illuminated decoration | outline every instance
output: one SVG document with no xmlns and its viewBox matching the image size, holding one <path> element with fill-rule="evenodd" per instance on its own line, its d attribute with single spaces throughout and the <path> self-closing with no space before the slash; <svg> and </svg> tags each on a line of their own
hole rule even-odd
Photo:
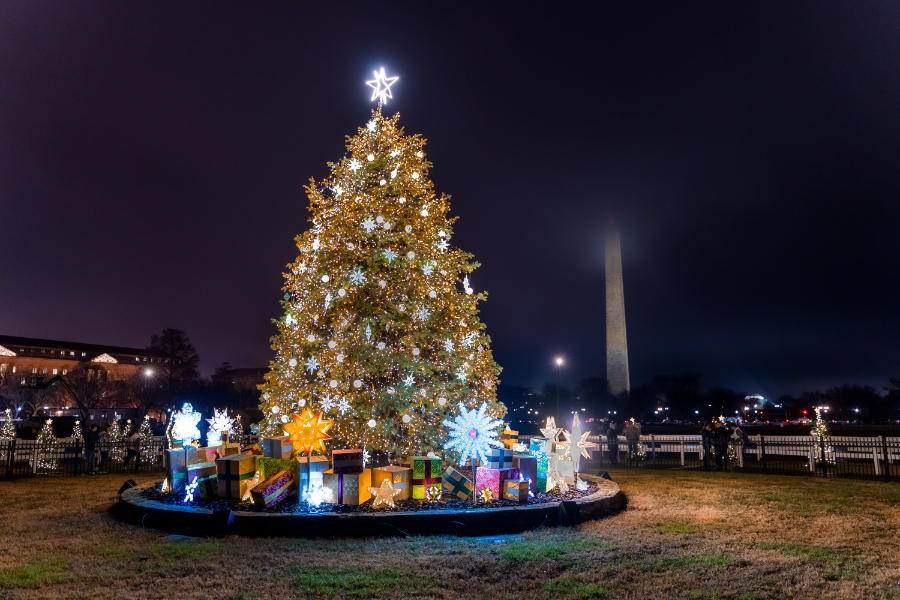
<svg viewBox="0 0 900 600">
<path fill-rule="evenodd" d="M 168 479 L 164 479 L 162 483 L 160 488 L 160 492 L 167 492 L 168 490 Z"/>
<path fill-rule="evenodd" d="M 40 451 L 38 457 L 38 468 L 43 469 L 55 469 L 57 465 L 55 444 L 56 438 L 52 428 L 52 419 L 47 419 L 37 437 L 37 440 Z"/>
<path fill-rule="evenodd" d="M 521 482 L 525 482 L 527 481 L 529 485 L 529 491 L 528 493 L 529 497 L 534 497 L 534 492 L 531 491 L 532 483 L 532 479 L 530 478 L 525 478 L 523 474 L 520 473 L 519 477 L 519 481 Z"/>
<path fill-rule="evenodd" d="M 301 454 L 311 455 L 313 450 L 325 454 L 326 450 L 323 441 L 332 438 L 325 433 L 332 426 L 333 421 L 322 419 L 322 413 L 313 414 L 308 407 L 303 410 L 302 416 L 296 414 L 292 415 L 292 422 L 283 425 L 283 429 L 289 436 L 288 440 L 294 443 L 294 449 Z"/>
<path fill-rule="evenodd" d="M 150 423 L 150 418 L 148 414 L 142 422 L 138 432 L 138 442 L 141 459 L 143 464 L 152 465 L 159 460 L 161 460 L 161 456 L 156 451 L 156 445 Z"/>
<path fill-rule="evenodd" d="M 550 455 L 549 460 L 549 464 L 547 474 L 547 491 L 552 491 L 554 487 L 558 486 L 560 491 L 564 493 L 568 492 L 569 488 L 565 480 L 565 476 L 561 473 L 559 466 L 560 455 L 555 453 Z"/>
<path fill-rule="evenodd" d="M 11 351 L 8 349 L 2 346 L 0 346 L 0 356 L 16 356 L 16 353 Z"/>
<path fill-rule="evenodd" d="M 460 414 L 452 421 L 444 419 L 443 424 L 450 429 L 448 442 L 443 445 L 445 450 L 459 452 L 459 465 L 464 466 L 469 458 L 478 459 L 483 463 L 487 463 L 487 451 L 493 447 L 501 448 L 505 445 L 496 438 L 497 434 L 496 429 L 502 425 L 502 420 L 493 420 L 485 414 L 487 407 L 487 403 L 482 403 L 481 407 L 477 410 L 468 411 L 463 404 L 459 404 Z"/>
<path fill-rule="evenodd" d="M 233 426 L 234 419 L 228 417 L 227 410 L 219 411 L 218 409 L 214 409 L 213 417 L 206 420 L 209 424 L 208 441 L 208 446 L 213 446 L 215 441 L 221 443 L 225 441 L 225 436 Z"/>
<path fill-rule="evenodd" d="M 13 416 L 11 411 L 8 407 L 5 411 L 5 419 L 2 426 L 0 429 L 0 440 L 11 440 L 16 438 L 16 429 Z"/>
<path fill-rule="evenodd" d="M 823 462 L 830 464 L 835 464 L 835 457 L 833 445 L 830 443 L 831 439 L 831 435 L 827 423 L 822 417 L 822 410 L 828 407 L 815 406 L 816 421 L 811 433 L 815 443 L 816 461 Z"/>
<path fill-rule="evenodd" d="M 480 490 L 479 494 L 481 502 L 488 503 L 493 502 L 494 498 L 493 490 L 489 487 L 485 487 Z"/>
<path fill-rule="evenodd" d="M 587 482 L 586 481 L 579 478 L 578 478 L 575 485 L 577 491 L 588 491 L 589 487 Z"/>
<path fill-rule="evenodd" d="M 114 460 L 122 460 L 122 443 L 124 440 L 125 433 L 120 425 L 121 415 L 115 413 L 109 428 L 108 434 L 112 443 L 110 450 L 110 458 Z"/>
<path fill-rule="evenodd" d="M 251 481 L 248 485 L 245 493 L 240 500 L 245 501 L 250 500 L 251 496 L 251 490 L 259 483 L 260 477 L 260 472 L 261 471 L 257 470 L 254 475 L 253 479 Z"/>
<path fill-rule="evenodd" d="M 425 489 L 425 500 L 429 502 L 436 502 L 440 500 L 441 494 L 441 488 L 437 487 L 430 486 Z"/>
<path fill-rule="evenodd" d="M 235 441 L 240 444 L 244 435 L 244 431 L 241 416 L 240 414 L 237 414 L 233 422 L 231 429 L 229 433 L 229 439 Z"/>
<path fill-rule="evenodd" d="M 172 419 L 173 423 L 172 428 L 172 437 L 177 440 L 182 440 L 184 445 L 189 445 L 195 440 L 199 440 L 201 436 L 197 426 L 201 418 L 201 413 L 193 411 L 191 403 L 184 403 L 181 411 L 173 415 Z"/>
<path fill-rule="evenodd" d="M 369 487 L 368 490 L 374 496 L 373 507 L 377 507 L 383 504 L 390 508 L 395 508 L 394 497 L 401 493 L 403 490 L 398 488 L 394 488 L 390 479 L 383 479 L 380 487 Z"/>
<path fill-rule="evenodd" d="M 71 437 L 77 440 L 83 441 L 83 429 L 80 420 L 76 420 L 73 429 Z M 9 417 L 9 409 L 7 409 L 7 417 Z"/>
<path fill-rule="evenodd" d="M 325 492 L 322 483 L 314 483 L 316 484 L 311 484 L 308 490 L 304 492 L 304 499 L 310 508 L 316 508 L 325 502 Z M 393 501 L 391 505 L 393 507 Z"/>
<path fill-rule="evenodd" d="M 454 219 L 447 198 L 435 193 L 421 137 L 407 135 L 399 128 L 399 116 L 387 117 L 378 108 L 371 112 L 371 127 L 362 126 L 348 141 L 346 155 L 307 188 L 311 229 L 296 238 L 298 249 L 296 260 L 286 268 L 281 308 L 273 342 L 274 357 L 261 390 L 261 437 L 279 436 L 286 415 L 299 412 L 305 404 L 334 420 L 328 445 L 340 448 L 363 448 L 391 455 L 423 455 L 442 448 L 448 437 L 443 419 L 452 419 L 459 403 L 474 411 L 485 402 L 490 419 L 502 419 L 507 409 L 496 400 L 497 366 L 477 311 L 486 294 L 466 294 L 459 286 L 477 265 L 472 256 L 454 245 L 442 252 L 437 243 L 454 235 Z M 313 372 L 299 368 L 313 356 L 318 366 Z M 327 396 L 337 402 L 327 409 L 320 401 Z M 289 314 L 296 322 L 288 326 L 283 318 Z M 411 386 L 400 383 L 409 375 L 413 376 Z M 431 265 L 431 275 L 424 275 L 424 266 Z M 297 368 L 290 368 L 289 360 L 297 359 Z M 338 186 L 343 191 L 338 197 L 332 191 Z"/>
<path fill-rule="evenodd" d="M 369 450 L 363 449 L 363 467 L 365 468 L 368 463 L 370 459 L 370 455 L 368 451 Z"/>
<path fill-rule="evenodd" d="M 117 364 L 119 362 L 107 353 L 104 353 L 92 359 L 92 362 L 101 363 Z"/>
<path fill-rule="evenodd" d="M 186 488 L 186 494 L 183 502 L 194 502 L 194 493 L 197 489 L 199 485 L 197 476 L 195 476 L 190 484 Z"/>
<path fill-rule="evenodd" d="M 559 434 L 564 430 L 555 426 L 555 418 L 551 416 L 547 417 L 547 418 L 545 427 L 540 429 L 542 435 L 553 443 L 557 442 Z M 551 451 L 553 448 L 551 444 Z"/>
<path fill-rule="evenodd" d="M 373 72 L 375 79 L 366 82 L 373 90 L 371 101 L 378 99 L 380 104 L 386 104 L 388 98 L 392 98 L 392 94 L 390 88 L 400 77 L 386 77 L 385 70 L 383 67 L 378 71 Z M 370 130 L 374 131 L 374 126 Z M 375 123 L 374 119 L 371 123 Z"/>
<path fill-rule="evenodd" d="M 590 460 L 591 456 L 589 450 L 598 446 L 598 444 L 586 441 L 590 431 L 582 433 L 579 416 L 576 412 L 573 419 L 572 432 L 565 431 L 563 432 L 566 437 L 566 442 L 558 444 L 565 446 L 565 451 L 561 458 L 571 458 L 574 463 L 574 471 L 579 473 L 580 462 L 581 456 Z M 576 453 L 572 455 L 571 451 L 572 447 L 576 448 Z"/>
</svg>

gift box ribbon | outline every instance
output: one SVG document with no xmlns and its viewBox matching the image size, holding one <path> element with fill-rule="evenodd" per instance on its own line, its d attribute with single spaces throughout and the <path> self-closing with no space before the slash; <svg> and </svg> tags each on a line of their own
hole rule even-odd
<svg viewBox="0 0 900 600">
<path fill-rule="evenodd" d="M 467 496 L 472 494 L 472 488 L 465 485 L 470 482 L 461 475 L 460 475 L 458 480 L 453 479 L 452 476 L 445 475 L 445 481 L 452 485 L 450 492 L 454 494 L 463 493 Z"/>
</svg>

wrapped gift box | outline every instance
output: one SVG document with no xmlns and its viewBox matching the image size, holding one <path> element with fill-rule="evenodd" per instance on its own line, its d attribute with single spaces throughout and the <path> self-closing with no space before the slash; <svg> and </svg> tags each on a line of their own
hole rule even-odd
<svg viewBox="0 0 900 600">
<path fill-rule="evenodd" d="M 507 429 L 500 434 L 500 439 L 506 446 L 508 448 L 512 450 L 515 444 L 518 444 L 518 431 L 514 430 Z"/>
<path fill-rule="evenodd" d="M 199 447 L 196 449 L 197 453 L 197 462 L 213 463 L 214 464 L 217 459 L 225 455 L 225 447 L 222 445 L 216 445 L 218 446 Z"/>
<path fill-rule="evenodd" d="M 187 471 L 188 465 L 197 464 L 197 453 L 196 448 L 192 446 L 186 447 L 166 449 L 167 461 L 167 471 L 168 487 L 170 491 L 174 493 L 183 492 L 186 485 Z"/>
<path fill-rule="evenodd" d="M 474 490 L 473 483 L 452 467 L 447 467 L 443 475 L 443 487 L 461 499 L 466 500 L 470 498 Z"/>
<path fill-rule="evenodd" d="M 249 485 L 256 472 L 256 461 L 253 455 L 236 454 L 223 457 L 216 461 L 218 484 L 218 496 L 225 498 L 242 499 L 246 493 Z"/>
<path fill-rule="evenodd" d="M 504 481 L 503 494 L 503 499 L 513 500 L 521 502 L 527 502 L 529 495 L 529 484 L 527 481 L 509 480 Z"/>
<path fill-rule="evenodd" d="M 513 457 L 513 467 L 519 470 L 522 477 L 526 480 L 530 480 L 530 491 L 534 493 L 538 492 L 537 484 L 538 480 L 537 457 L 527 454 L 515 454 Z M 543 472 L 546 474 L 546 470 Z"/>
<path fill-rule="evenodd" d="M 293 443 L 288 441 L 289 437 L 288 435 L 281 436 L 262 438 L 260 442 L 262 452 L 265 457 L 281 459 L 290 459 L 293 448 Z"/>
<path fill-rule="evenodd" d="M 411 498 L 411 479 L 412 469 L 407 467 L 391 465 L 383 467 L 376 467 L 372 469 L 372 487 L 380 487 L 383 480 L 388 479 L 391 483 L 393 488 L 402 490 L 392 499 L 396 500 Z"/>
<path fill-rule="evenodd" d="M 325 494 L 325 502 L 335 504 L 342 504 L 359 505 L 371 498 L 368 488 L 371 487 L 371 469 L 365 469 L 360 473 L 337 474 L 330 470 L 324 473 L 322 483 Z"/>
<path fill-rule="evenodd" d="M 507 469 L 494 469 L 486 467 L 481 467 L 476 471 L 475 493 L 480 494 L 482 489 L 487 488 L 491 489 L 494 499 L 498 499 L 502 498 L 504 481 L 512 479 L 519 480 L 519 474 L 518 470 L 513 468 Z"/>
<path fill-rule="evenodd" d="M 534 455 L 537 452 L 541 452 L 545 454 L 551 454 L 553 442 L 547 438 L 539 437 L 532 437 L 530 440 L 529 452 Z"/>
<path fill-rule="evenodd" d="M 187 483 L 193 483 L 195 476 L 198 484 L 197 490 L 194 495 L 194 499 L 201 498 L 215 498 L 218 494 L 217 468 L 215 462 L 205 462 L 187 466 Z"/>
<path fill-rule="evenodd" d="M 233 443 L 229 443 L 224 446 L 224 456 L 230 456 L 235 455 L 242 454 L 239 444 Z M 253 452 L 249 452 L 246 454 L 253 454 Z"/>
<path fill-rule="evenodd" d="M 508 448 L 494 448 L 489 451 L 487 458 L 489 459 L 485 467 L 493 469 L 502 469 L 513 468 L 513 451 Z M 495 498 L 499 498 L 499 496 L 495 496 Z"/>
<path fill-rule="evenodd" d="M 442 486 L 442 466 L 440 457 L 414 456 L 412 459 L 412 498 L 417 499 L 424 500 L 426 487 L 434 487 L 440 490 Z"/>
<path fill-rule="evenodd" d="M 341 450 L 333 450 L 332 455 L 332 471 L 337 474 L 361 473 L 364 469 L 363 458 L 363 451 L 360 449 L 345 449 Z"/>
<path fill-rule="evenodd" d="M 297 459 L 288 458 L 280 459 L 261 456 L 255 457 L 256 467 L 260 474 L 260 481 L 267 479 L 278 471 L 287 471 L 293 474 L 296 482 L 300 472 L 300 466 Z"/>
<path fill-rule="evenodd" d="M 562 459 L 562 453 L 553 453 L 550 457 L 551 464 L 555 462 L 560 474 L 564 477 L 567 484 L 571 485 L 575 485 L 575 479 L 574 462 L 571 458 L 567 459 Z"/>
<path fill-rule="evenodd" d="M 281 470 L 276 472 L 253 487 L 250 492 L 252 500 L 256 506 L 268 508 L 277 504 L 289 496 L 296 491 L 297 480 L 294 473 L 286 470 Z"/>
</svg>

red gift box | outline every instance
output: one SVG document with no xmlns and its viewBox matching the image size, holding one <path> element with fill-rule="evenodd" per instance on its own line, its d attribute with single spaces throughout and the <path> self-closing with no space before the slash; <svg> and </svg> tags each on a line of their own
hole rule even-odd
<svg viewBox="0 0 900 600">
<path fill-rule="evenodd" d="M 277 472 L 251 489 L 251 496 L 254 504 L 260 507 L 270 507 L 275 505 L 290 495 L 294 489 L 296 484 L 296 480 L 292 472 L 282 470 Z"/>
<path fill-rule="evenodd" d="M 503 487 L 506 480 L 519 480 L 519 470 L 514 468 L 504 469 L 494 469 L 481 467 L 476 470 L 475 494 L 480 495 L 482 489 L 487 488 L 491 489 L 495 500 L 503 497 Z"/>
<path fill-rule="evenodd" d="M 363 460 L 363 451 L 360 449 L 346 449 L 344 450 L 334 450 L 332 453 L 332 471 L 336 474 L 343 474 L 362 473 L 364 469 Z"/>
</svg>

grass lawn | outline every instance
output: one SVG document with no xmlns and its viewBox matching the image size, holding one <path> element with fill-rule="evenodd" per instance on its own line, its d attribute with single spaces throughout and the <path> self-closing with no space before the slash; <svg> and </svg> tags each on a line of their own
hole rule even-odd
<svg viewBox="0 0 900 600">
<path fill-rule="evenodd" d="M 324 541 L 281 539 L 174 539 L 168 534 L 121 524 L 107 514 L 124 476 L 108 476 L 0 482 L 0 536 L 4 550 L 0 555 L 0 598 L 180 598 L 241 600 L 279 598 L 361 597 L 380 598 L 577 598 L 752 600 L 771 598 L 900 600 L 900 484 L 733 474 L 668 471 L 616 471 L 611 474 L 629 498 L 629 509 L 622 514 L 575 528 L 551 528 L 506 539 L 503 543 L 460 538 L 426 538 Z"/>
</svg>

